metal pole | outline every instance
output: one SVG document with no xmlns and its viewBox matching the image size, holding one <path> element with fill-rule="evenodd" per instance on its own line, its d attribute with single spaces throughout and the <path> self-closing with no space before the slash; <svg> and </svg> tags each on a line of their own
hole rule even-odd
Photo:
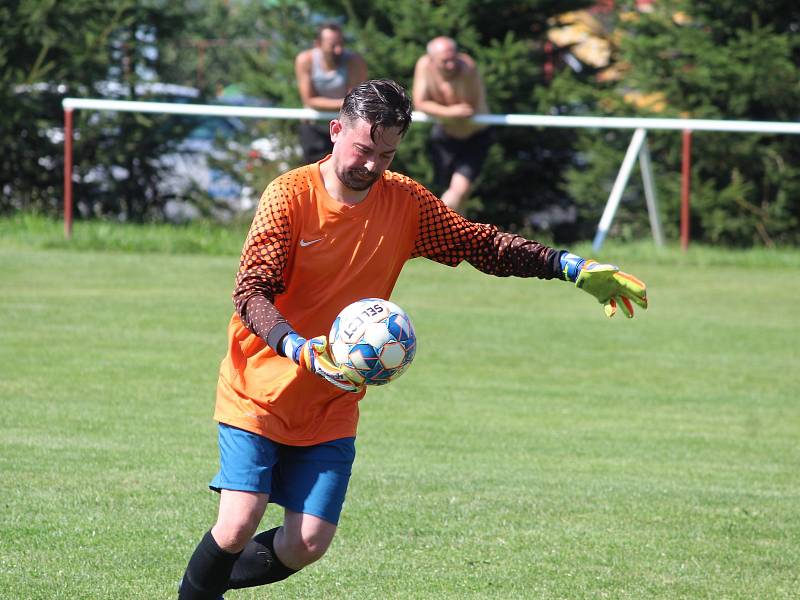
<svg viewBox="0 0 800 600">
<path fill-rule="evenodd" d="M 682 135 L 682 170 L 680 224 L 681 248 L 684 252 L 688 248 L 690 233 L 690 226 L 689 222 L 690 214 L 689 208 L 690 204 L 691 157 L 692 130 L 685 129 Z"/>
<path fill-rule="evenodd" d="M 72 229 L 73 212 L 72 181 L 72 164 L 73 158 L 72 153 L 73 131 L 73 109 L 67 107 L 64 111 L 64 135 L 65 139 L 64 152 L 64 234 L 67 239 L 71 239 Z"/>
<path fill-rule="evenodd" d="M 687 119 L 643 118 L 587 117 L 517 114 L 478 114 L 472 117 L 472 121 L 488 125 L 584 128 L 666 130 L 681 131 L 687 129 L 698 131 L 800 134 L 800 122 L 736 121 Z M 92 99 L 66 98 L 61 101 L 64 108 L 137 112 L 152 112 L 168 114 L 189 114 L 281 119 L 325 119 L 336 118 L 338 113 L 320 112 L 310 109 L 294 109 L 274 107 L 253 107 L 186 104 L 162 102 L 142 102 Z M 432 122 L 437 120 L 419 111 L 413 111 L 413 122 Z"/>
<path fill-rule="evenodd" d="M 631 172 L 637 157 L 646 137 L 646 130 L 641 128 L 636 129 L 628 148 L 621 167 L 615 182 L 598 226 L 597 232 L 593 242 L 593 248 L 595 252 L 599 251 L 603 243 L 612 222 Z"/>
<path fill-rule="evenodd" d="M 648 143 L 645 140 L 639 153 L 639 162 L 643 183 L 646 202 L 651 228 L 656 247 L 664 247 L 664 238 L 659 216 L 658 212 L 656 192 L 652 171 L 652 164 L 650 158 Z"/>
</svg>

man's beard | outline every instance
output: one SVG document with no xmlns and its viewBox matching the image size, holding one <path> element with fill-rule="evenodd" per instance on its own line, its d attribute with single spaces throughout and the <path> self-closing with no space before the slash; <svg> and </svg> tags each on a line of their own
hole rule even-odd
<svg viewBox="0 0 800 600">
<path fill-rule="evenodd" d="M 336 172 L 338 178 L 345 186 L 355 191 L 362 191 L 368 189 L 380 177 L 380 173 L 375 173 L 362 169 L 353 169 L 345 170 L 343 169 Z"/>
</svg>

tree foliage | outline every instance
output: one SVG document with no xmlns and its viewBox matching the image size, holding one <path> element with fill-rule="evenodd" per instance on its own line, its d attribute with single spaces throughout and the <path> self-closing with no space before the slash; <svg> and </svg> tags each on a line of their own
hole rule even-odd
<svg viewBox="0 0 800 600">
<path fill-rule="evenodd" d="M 688 116 L 699 118 L 796 121 L 800 99 L 800 9 L 790 0 L 748 2 L 697 0 L 660 0 L 651 14 L 635 13 L 632 0 L 617 2 L 618 10 L 608 17 L 618 77 L 600 80 L 595 69 L 561 69 L 552 81 L 545 79 L 545 40 L 551 16 L 595 4 L 590 0 L 429 0 L 414 2 L 391 0 L 215 0 L 199 3 L 122 0 L 111 4 L 97 0 L 13 0 L 0 6 L 0 108 L 5 112 L 0 136 L 7 151 L 0 160 L 0 212 L 22 209 L 58 213 L 63 173 L 60 100 L 66 95 L 97 97 L 99 81 L 119 83 L 115 97 L 140 99 L 137 84 L 149 80 L 192 85 L 200 89 L 199 102 L 212 100 L 219 91 L 234 85 L 252 98 L 280 106 L 300 106 L 292 65 L 296 53 L 312 44 L 314 27 L 324 19 L 340 20 L 350 45 L 365 56 L 371 77 L 390 77 L 410 88 L 414 65 L 431 37 L 450 34 L 477 61 L 487 87 L 490 111 L 497 113 Z M 547 224 L 547 211 L 577 209 L 578 220 L 549 228 L 554 241 L 591 238 L 632 132 L 496 127 L 496 140 L 467 208 L 471 217 L 528 233 Z M 796 136 L 695 133 L 693 140 L 692 205 L 693 238 L 712 242 L 741 245 L 800 242 L 800 141 Z M 140 220 L 161 219 L 166 200 L 158 184 L 164 174 L 158 158 L 171 151 L 189 124 L 186 120 L 138 114 L 100 114 L 76 111 L 75 190 L 81 214 Z M 666 233 L 676 235 L 679 206 L 680 134 L 652 131 L 648 136 Z M 429 184 L 433 176 L 425 147 L 430 125 L 418 124 L 411 129 L 393 166 Z M 641 185 L 632 177 L 611 235 L 634 237 L 648 234 Z M 271 136 L 292 149 L 297 140 L 296 123 L 288 121 L 250 122 L 249 138 Z M 238 162 L 226 168 L 259 190 L 278 172 L 275 163 L 244 172 Z M 657 108 L 630 103 L 631 95 L 658 98 Z"/>
<path fill-rule="evenodd" d="M 102 95 L 137 100 L 142 98 L 136 85 L 163 69 L 157 48 L 180 35 L 193 14 L 168 3 L 121 0 L 112 4 L 98 0 L 77 0 L 67 3 L 51 1 L 19 0 L 0 8 L 0 29 L 5 37 L 0 58 L 0 107 L 4 112 L 6 124 L 0 132 L 4 145 L 17 151 L 5 154 L 0 165 L 1 196 L 0 210 L 27 209 L 50 213 L 59 211 L 63 178 L 63 113 L 60 102 L 64 96 L 91 97 Z M 163 117 L 129 113 L 111 115 L 78 111 L 75 117 L 74 159 L 74 190 L 82 215 L 133 219 L 158 218 L 166 200 L 157 192 L 161 171 L 156 159 L 174 146 L 183 126 Z"/>
<path fill-rule="evenodd" d="M 641 14 L 617 25 L 622 33 L 618 59 L 627 69 L 622 79 L 606 86 L 584 83 L 582 94 L 597 110 L 616 115 L 629 114 L 735 120 L 797 121 L 800 103 L 800 42 L 796 33 L 800 25 L 800 10 L 795 2 L 664 1 L 650 14 Z M 692 238 L 734 245 L 768 245 L 800 242 L 798 227 L 800 216 L 800 140 L 797 136 L 698 132 L 692 136 Z M 607 195 L 631 133 L 612 132 L 601 135 L 582 131 L 577 145 L 588 158 L 587 164 L 568 173 L 569 191 L 581 208 L 582 221 L 587 225 L 598 220 L 601 206 L 588 200 L 598 187 Z M 667 228 L 674 234 L 678 221 L 681 137 L 677 132 L 651 134 L 650 140 Z M 641 235 L 647 226 L 640 186 L 633 179 L 618 221 L 618 234 Z M 628 105 L 622 99 L 630 89 L 643 94 L 657 94 L 665 108 L 657 112 Z M 573 95 L 581 85 L 567 86 Z"/>
</svg>

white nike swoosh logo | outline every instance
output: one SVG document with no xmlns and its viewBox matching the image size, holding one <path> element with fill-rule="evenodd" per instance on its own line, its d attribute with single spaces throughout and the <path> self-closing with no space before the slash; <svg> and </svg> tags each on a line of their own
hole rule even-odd
<svg viewBox="0 0 800 600">
<path fill-rule="evenodd" d="M 301 247 L 306 247 L 322 240 L 324 238 L 318 238 L 316 239 L 307 241 L 300 238 L 300 242 L 299 242 Z"/>
</svg>

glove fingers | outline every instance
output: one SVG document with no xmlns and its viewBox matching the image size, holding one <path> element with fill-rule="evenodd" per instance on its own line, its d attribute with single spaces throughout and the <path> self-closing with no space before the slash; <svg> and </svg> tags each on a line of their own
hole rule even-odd
<svg viewBox="0 0 800 600">
<path fill-rule="evenodd" d="M 308 340 L 303 344 L 299 356 L 299 365 L 309 371 L 323 378 L 330 383 L 340 389 L 348 392 L 359 393 L 363 387 L 349 379 L 343 371 L 333 362 L 328 351 L 328 344 L 326 336 L 322 335 Z"/>
<path fill-rule="evenodd" d="M 316 371 L 322 374 L 324 378 L 337 387 L 346 391 L 353 392 L 359 392 L 362 388 L 347 377 L 345 373 L 338 367 L 324 354 L 316 355 L 315 363 Z"/>
<path fill-rule="evenodd" d="M 632 300 L 642 308 L 647 309 L 646 285 L 639 279 L 627 273 L 619 271 L 613 275 L 620 288 L 620 293 L 631 300 Z"/>
<path fill-rule="evenodd" d="M 614 265 L 587 260 L 584 265 L 576 280 L 576 286 L 591 294 L 603 305 L 605 314 L 609 317 L 613 317 L 619 307 L 628 319 L 633 317 L 635 304 L 644 309 L 648 306 L 645 283 L 634 276 L 621 271 Z"/>
<path fill-rule="evenodd" d="M 340 377 L 325 376 L 325 379 L 330 383 L 340 389 L 352 393 L 356 393 L 360 392 L 362 388 L 356 385 L 342 374 Z"/>
<path fill-rule="evenodd" d="M 620 294 L 624 298 L 631 300 L 639 306 L 644 309 L 648 309 L 648 300 L 646 296 L 642 296 L 633 294 L 623 289 Z"/>
<path fill-rule="evenodd" d="M 362 390 L 342 375 L 342 379 L 335 378 L 330 376 L 325 376 L 325 379 L 330 383 L 341 390 L 346 391 L 352 393 L 357 393 Z"/>
<path fill-rule="evenodd" d="M 636 277 L 630 274 L 623 271 L 618 271 L 616 274 L 617 277 L 627 280 L 634 287 L 644 290 L 646 287 L 645 283 Z"/>
<path fill-rule="evenodd" d="M 321 354 L 325 353 L 328 345 L 326 336 L 322 335 L 311 339 L 307 342 L 313 349 L 316 353 Z"/>
<path fill-rule="evenodd" d="M 325 336 L 319 336 L 309 340 L 302 346 L 299 357 L 299 365 L 312 372 L 316 371 L 316 366 L 320 356 L 325 356 L 327 348 L 327 340 Z"/>
<path fill-rule="evenodd" d="M 313 372 L 314 358 L 314 354 L 310 344 L 306 343 L 301 347 L 300 352 L 298 356 L 298 363 L 301 367 L 305 369 Z"/>
<path fill-rule="evenodd" d="M 630 301 L 627 297 L 620 295 L 617 300 L 619 301 L 624 314 L 629 318 L 633 318 L 634 314 L 633 306 Z"/>
<path fill-rule="evenodd" d="M 616 314 L 617 308 L 617 303 L 613 298 L 608 300 L 608 301 L 604 303 L 604 311 L 607 317 L 611 318 Z"/>
</svg>

